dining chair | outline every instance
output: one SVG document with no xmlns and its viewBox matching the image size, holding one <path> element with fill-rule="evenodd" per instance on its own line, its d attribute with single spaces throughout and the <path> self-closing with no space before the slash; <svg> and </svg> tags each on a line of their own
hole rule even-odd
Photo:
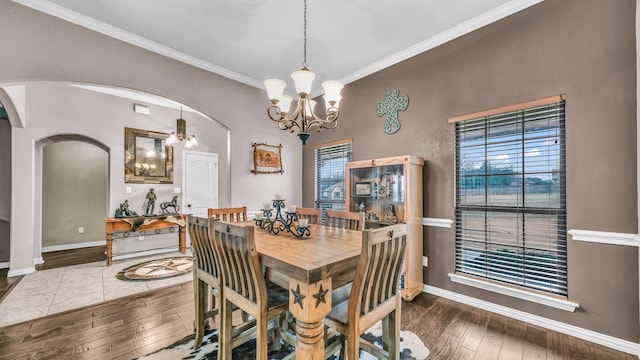
<svg viewBox="0 0 640 360">
<path fill-rule="evenodd" d="M 358 359 L 360 347 L 380 358 L 399 359 L 399 342 L 401 298 L 398 287 L 398 282 L 403 266 L 407 243 L 407 224 L 396 224 L 386 227 L 362 231 L 362 248 L 351 291 L 348 300 L 341 303 L 334 304 L 331 311 L 325 319 L 325 325 L 341 334 L 342 347 L 339 358 L 344 359 L 345 352 L 349 360 Z M 383 341 L 382 350 L 359 336 L 365 332 L 382 319 Z"/>
<path fill-rule="evenodd" d="M 194 348 L 197 349 L 201 346 L 204 334 L 205 321 L 217 315 L 219 309 L 217 308 L 215 299 L 211 298 L 211 295 L 219 299 L 220 295 L 220 276 L 218 264 L 216 263 L 213 245 L 210 238 L 210 231 L 214 219 L 192 216 L 188 216 L 188 229 L 191 240 L 192 250 L 194 258 L 193 278 L 195 310 L 195 341 Z"/>
<path fill-rule="evenodd" d="M 341 211 L 327 210 L 326 213 L 325 225 L 328 226 L 362 231 L 364 228 L 364 214 L 360 212 L 345 212 Z"/>
<path fill-rule="evenodd" d="M 309 219 L 309 223 L 311 224 L 315 224 L 320 225 L 321 219 L 322 218 L 321 209 L 311 208 L 304 208 L 298 207 L 296 210 L 298 218 L 299 219 Z"/>
<path fill-rule="evenodd" d="M 210 218 L 212 217 L 218 220 L 233 222 L 243 222 L 248 220 L 247 213 L 247 206 L 242 207 L 224 208 L 208 208 L 208 217 Z"/>
<path fill-rule="evenodd" d="M 222 359 L 231 359 L 232 341 L 232 319 L 231 312 L 233 304 L 251 316 L 256 320 L 256 359 L 263 360 L 267 359 L 268 351 L 268 333 L 269 321 L 273 319 L 272 323 L 276 326 L 276 335 L 279 335 L 277 327 L 278 317 L 288 311 L 289 297 L 288 290 L 280 287 L 264 278 L 261 265 L 254 241 L 254 227 L 235 224 L 223 221 L 216 221 L 213 225 L 215 250 L 220 261 L 222 277 L 221 286 L 221 326 L 218 352 L 222 354 Z M 275 342 L 276 348 L 279 344 L 278 338 Z"/>
</svg>

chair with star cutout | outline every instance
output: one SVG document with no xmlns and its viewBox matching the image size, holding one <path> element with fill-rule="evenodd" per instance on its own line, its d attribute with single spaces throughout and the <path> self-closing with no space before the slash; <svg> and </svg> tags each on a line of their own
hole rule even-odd
<svg viewBox="0 0 640 360">
<path fill-rule="evenodd" d="M 241 225 L 223 221 L 217 221 L 213 224 L 214 244 L 217 256 L 220 260 L 221 272 L 221 315 L 220 346 L 219 351 L 224 359 L 231 359 L 232 333 L 233 329 L 231 312 L 232 306 L 236 306 L 256 320 L 256 360 L 266 360 L 268 353 L 268 329 L 270 319 L 275 327 L 275 346 L 279 345 L 279 331 L 277 324 L 280 316 L 288 310 L 289 298 L 288 289 L 284 289 L 265 279 L 254 240 L 254 227 Z"/>
<path fill-rule="evenodd" d="M 341 359 L 346 355 L 349 360 L 358 359 L 360 347 L 380 358 L 399 359 L 399 343 L 401 298 L 399 291 L 398 282 L 403 266 L 407 243 L 407 224 L 396 224 L 391 226 L 363 231 L 362 236 L 362 248 L 353 283 L 348 300 L 334 304 L 331 311 L 325 319 L 325 325 L 341 334 L 340 340 L 342 344 Z M 382 319 L 383 339 L 383 349 L 378 348 L 359 336 L 365 332 Z"/>
</svg>

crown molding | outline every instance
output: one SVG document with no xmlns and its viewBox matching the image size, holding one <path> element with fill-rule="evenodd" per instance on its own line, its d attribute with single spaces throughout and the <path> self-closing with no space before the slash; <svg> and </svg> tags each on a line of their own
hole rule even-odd
<svg viewBox="0 0 640 360">
<path fill-rule="evenodd" d="M 136 46 L 193 66 L 254 87 L 262 89 L 263 85 L 262 82 L 230 70 L 205 61 L 147 39 L 81 14 L 45 0 L 12 0 L 15 2 L 52 16 L 54 16 L 72 23 Z"/>
<path fill-rule="evenodd" d="M 407 59 L 474 31 L 480 28 L 544 1 L 542 0 L 513 0 L 505 4 L 487 12 L 427 39 L 419 43 L 372 64 L 341 79 L 346 84 L 358 80 L 378 71 L 396 64 Z"/>
<path fill-rule="evenodd" d="M 120 29 L 76 12 L 70 10 L 46 0 L 12 0 L 15 2 L 34 9 L 131 44 L 173 59 L 263 90 L 263 82 L 244 75 L 170 48 L 145 38 Z M 376 72 L 459 37 L 532 6 L 544 0 L 513 0 L 505 4 L 458 25 L 426 40 L 350 74 L 340 80 L 346 84 L 355 81 Z M 314 91 L 314 96 L 320 96 L 321 92 L 316 95 Z"/>
</svg>

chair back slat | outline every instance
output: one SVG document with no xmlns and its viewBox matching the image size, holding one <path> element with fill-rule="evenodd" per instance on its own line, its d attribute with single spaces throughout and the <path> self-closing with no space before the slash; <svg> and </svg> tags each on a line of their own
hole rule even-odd
<svg viewBox="0 0 640 360">
<path fill-rule="evenodd" d="M 363 231 L 364 227 L 364 214 L 360 212 L 350 212 L 327 210 L 326 213 L 325 225 L 332 227 Z"/>
<path fill-rule="evenodd" d="M 219 278 L 219 273 L 218 264 L 216 264 L 214 249 L 210 236 L 211 223 L 214 221 L 208 218 L 193 216 L 188 216 L 188 229 L 191 240 L 192 250 L 195 260 L 196 269 L 206 272 L 216 278 Z"/>
<path fill-rule="evenodd" d="M 208 208 L 208 217 L 212 217 L 218 220 L 226 221 L 231 222 L 243 222 L 248 220 L 247 215 L 247 210 L 246 205 L 242 207 L 226 208 Z"/>
<path fill-rule="evenodd" d="M 397 224 L 387 227 L 363 231 L 363 239 L 362 250 L 349 301 L 357 305 L 353 308 L 356 313 L 352 314 L 362 316 L 372 311 L 393 297 L 397 296 L 398 290 L 398 282 L 403 266 L 407 243 L 407 224 Z"/>
<path fill-rule="evenodd" d="M 230 290 L 242 296 L 255 304 L 259 296 L 266 297 L 266 288 L 263 281 L 258 281 L 261 271 L 259 259 L 254 240 L 254 230 L 253 226 L 243 226 L 223 221 L 216 221 L 213 226 L 214 230 L 214 237 L 216 244 L 216 250 L 222 263 L 224 276 L 222 280 L 225 290 Z"/>
<path fill-rule="evenodd" d="M 298 218 L 301 219 L 309 219 L 309 223 L 312 224 L 320 225 L 321 220 L 322 216 L 321 209 L 311 208 L 297 208 L 296 210 Z"/>
</svg>

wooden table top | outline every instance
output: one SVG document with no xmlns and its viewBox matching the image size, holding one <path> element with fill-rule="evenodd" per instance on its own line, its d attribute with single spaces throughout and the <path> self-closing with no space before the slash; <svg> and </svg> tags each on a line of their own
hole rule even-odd
<svg viewBox="0 0 640 360">
<path fill-rule="evenodd" d="M 266 230 L 256 227 L 254 232 L 256 245 L 263 265 L 292 277 L 308 283 L 312 283 L 328 277 L 335 277 L 354 272 L 357 264 L 361 249 L 362 235 L 361 231 L 334 228 L 311 224 L 309 228 L 311 233 L 310 237 L 306 239 L 299 239 L 284 231 L 275 236 Z M 255 222 L 248 221 L 244 224 L 255 226 Z"/>
</svg>

